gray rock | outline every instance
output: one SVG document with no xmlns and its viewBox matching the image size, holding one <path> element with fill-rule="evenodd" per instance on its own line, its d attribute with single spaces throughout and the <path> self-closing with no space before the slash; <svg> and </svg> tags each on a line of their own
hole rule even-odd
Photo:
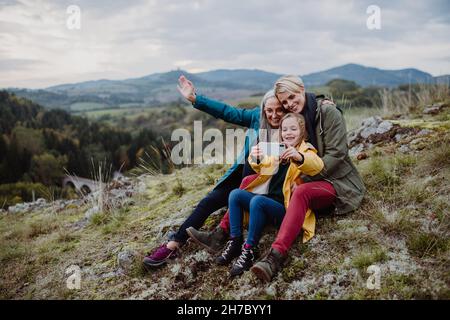
<svg viewBox="0 0 450 320">
<path fill-rule="evenodd" d="M 439 103 L 431 106 L 427 106 L 423 111 L 423 114 L 429 114 L 433 115 L 437 114 L 442 110 L 445 105 L 444 103 Z"/>
<path fill-rule="evenodd" d="M 404 153 L 408 153 L 412 150 L 406 145 L 402 145 L 398 148 L 399 152 Z"/>
<path fill-rule="evenodd" d="M 398 142 L 406 136 L 403 134 L 399 134 L 399 133 L 395 135 L 394 139 L 397 143 Z"/>
<path fill-rule="evenodd" d="M 75 230 L 83 229 L 84 228 L 88 225 L 89 221 L 89 219 L 85 217 L 83 217 L 83 218 L 76 222 L 71 225 L 71 227 Z"/>
<path fill-rule="evenodd" d="M 28 204 L 26 203 L 20 203 L 13 206 L 11 206 L 8 208 L 8 212 L 14 214 L 28 212 L 30 208 Z"/>
<path fill-rule="evenodd" d="M 390 131 L 393 126 L 393 123 L 385 120 L 380 123 L 377 128 L 376 133 L 382 134 L 387 132 Z"/>
<path fill-rule="evenodd" d="M 127 249 L 118 253 L 117 258 L 117 263 L 120 269 L 125 273 L 129 273 L 132 269 L 135 262 L 138 256 L 138 254 L 133 250 Z"/>
<path fill-rule="evenodd" d="M 273 283 L 272 285 L 266 288 L 265 287 L 265 292 L 268 296 L 269 295 L 273 297 L 276 296 L 277 292 L 276 286 Z"/>
<path fill-rule="evenodd" d="M 355 156 L 357 155 L 364 150 L 364 145 L 362 144 L 358 144 L 356 145 L 349 150 L 349 155 L 351 156 Z"/>
<path fill-rule="evenodd" d="M 89 220 L 91 219 L 94 214 L 95 216 L 95 214 L 100 212 L 100 208 L 97 206 L 93 206 L 93 207 L 87 210 L 85 214 L 85 218 Z"/>
<path fill-rule="evenodd" d="M 382 121 L 382 118 L 379 116 L 372 116 L 374 117 L 370 117 L 363 120 L 361 126 L 364 127 L 377 127 L 379 123 L 383 122 Z"/>
<path fill-rule="evenodd" d="M 360 226 L 356 228 L 355 227 L 355 232 L 360 233 L 364 233 L 368 232 L 368 227 L 366 226 Z"/>
<path fill-rule="evenodd" d="M 333 275 L 335 274 L 328 273 L 330 274 L 325 274 L 323 277 L 323 285 L 327 286 L 335 282 L 336 280 L 335 276 Z"/>
<path fill-rule="evenodd" d="M 422 142 L 422 139 L 421 138 L 417 138 L 413 140 L 409 143 L 412 145 L 418 144 Z"/>
<path fill-rule="evenodd" d="M 363 129 L 360 134 L 362 138 L 366 139 L 370 136 L 377 133 L 377 127 L 367 127 Z"/>
<path fill-rule="evenodd" d="M 417 133 L 417 136 L 423 136 L 433 133 L 433 131 L 428 129 L 423 129 Z"/>
</svg>

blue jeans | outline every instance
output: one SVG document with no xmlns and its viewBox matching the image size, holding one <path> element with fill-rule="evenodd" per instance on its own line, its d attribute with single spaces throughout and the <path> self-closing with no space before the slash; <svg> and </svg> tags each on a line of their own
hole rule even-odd
<svg viewBox="0 0 450 320">
<path fill-rule="evenodd" d="M 238 237 L 242 236 L 242 225 L 244 210 L 248 211 L 250 215 L 247 238 L 246 243 L 252 246 L 256 246 L 258 243 L 265 225 L 270 224 L 277 226 L 280 226 L 285 214 L 285 209 L 284 205 L 264 195 L 254 194 L 245 190 L 235 189 L 230 193 L 229 198 L 230 232 L 231 237 Z"/>
</svg>

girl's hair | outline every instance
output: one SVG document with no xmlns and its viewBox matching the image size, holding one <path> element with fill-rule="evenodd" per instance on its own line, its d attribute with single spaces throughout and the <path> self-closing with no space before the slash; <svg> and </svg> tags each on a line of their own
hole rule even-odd
<svg viewBox="0 0 450 320">
<path fill-rule="evenodd" d="M 300 144 L 303 140 L 307 140 L 307 134 L 305 120 L 304 116 L 300 114 L 294 113 L 288 113 L 281 119 L 280 124 L 280 141 L 282 141 L 282 127 L 283 123 L 286 119 L 293 118 L 295 119 L 299 126 L 300 130 L 300 138 L 299 142 Z"/>
<path fill-rule="evenodd" d="M 265 110 L 265 105 L 268 99 L 273 98 L 277 99 L 275 95 L 275 93 L 273 89 L 272 89 L 267 92 L 266 93 L 262 99 L 260 106 L 260 115 L 259 136 L 259 141 L 266 142 L 270 142 L 272 135 L 272 130 L 279 130 L 277 129 L 272 129 L 268 122 L 266 114 L 264 108 Z"/>
<path fill-rule="evenodd" d="M 305 90 L 303 81 L 300 77 L 293 75 L 287 75 L 280 77 L 276 82 L 274 86 L 275 95 L 286 92 L 293 93 L 301 93 Z"/>
</svg>

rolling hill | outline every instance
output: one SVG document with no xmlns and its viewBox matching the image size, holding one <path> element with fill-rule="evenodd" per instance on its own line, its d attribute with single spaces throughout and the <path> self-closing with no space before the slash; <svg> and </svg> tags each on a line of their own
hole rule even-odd
<svg viewBox="0 0 450 320">
<path fill-rule="evenodd" d="M 20 96 L 30 99 L 48 108 L 60 108 L 73 112 L 96 109 L 119 108 L 126 108 L 132 106 L 152 107 L 173 102 L 181 102 L 180 96 L 176 89 L 177 78 L 183 74 L 193 81 L 199 89 L 200 93 L 222 100 L 229 100 L 238 99 L 265 92 L 271 87 L 280 74 L 257 70 L 242 69 L 230 70 L 221 69 L 193 74 L 182 70 L 151 74 L 143 77 L 121 80 L 109 80 L 105 79 L 53 86 L 42 90 L 14 89 L 8 89 Z M 416 69 L 386 70 L 354 64 L 347 64 L 334 68 L 301 76 L 307 87 L 322 86 L 331 80 L 336 79 L 351 80 L 364 87 L 370 86 L 393 87 L 401 84 L 416 83 L 448 82 L 449 76 L 434 77 L 430 74 Z"/>
</svg>

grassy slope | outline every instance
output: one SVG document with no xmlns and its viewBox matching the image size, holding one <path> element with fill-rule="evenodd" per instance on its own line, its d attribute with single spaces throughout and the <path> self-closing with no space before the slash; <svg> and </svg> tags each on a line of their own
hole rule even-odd
<svg viewBox="0 0 450 320">
<path fill-rule="evenodd" d="M 295 299 L 358 298 L 450 298 L 449 227 L 450 133 L 436 125 L 437 130 L 426 136 L 411 138 L 410 147 L 415 151 L 410 154 L 398 153 L 396 144 L 379 145 L 369 152 L 369 158 L 356 163 L 369 190 L 361 209 L 347 216 L 322 218 L 318 220 L 317 236 L 306 245 L 294 244 L 285 268 L 271 284 L 262 285 L 249 273 L 231 281 L 227 276 L 227 267 L 216 267 L 211 256 L 191 243 L 183 248 L 183 258 L 163 268 L 148 272 L 142 269 L 139 257 L 127 275 L 117 274 L 117 253 L 125 249 L 133 250 L 142 256 L 150 249 L 161 242 L 171 225 L 179 225 L 203 196 L 213 187 L 215 181 L 226 169 L 219 166 L 208 166 L 182 169 L 169 176 L 144 176 L 140 178 L 146 186 L 142 193 L 133 196 L 134 204 L 105 215 L 98 215 L 84 228 L 76 228 L 76 222 L 81 220 L 89 206 L 67 209 L 61 212 L 50 209 L 37 213 L 0 216 L 0 259 L 2 266 L 0 277 L 0 298 L 19 299 L 29 298 L 86 299 L 142 298 L 147 299 L 184 298 L 188 299 L 231 298 Z M 66 268 L 74 263 L 82 269 L 81 290 L 66 290 Z M 367 266 L 377 264 L 381 270 L 381 288 L 377 290 L 366 289 Z M 276 234 L 272 229 L 261 240 L 262 251 L 268 247 Z M 448 107 L 445 113 L 426 120 L 449 123 Z M 207 221 L 207 228 L 214 226 L 220 217 L 214 216 Z"/>
</svg>

